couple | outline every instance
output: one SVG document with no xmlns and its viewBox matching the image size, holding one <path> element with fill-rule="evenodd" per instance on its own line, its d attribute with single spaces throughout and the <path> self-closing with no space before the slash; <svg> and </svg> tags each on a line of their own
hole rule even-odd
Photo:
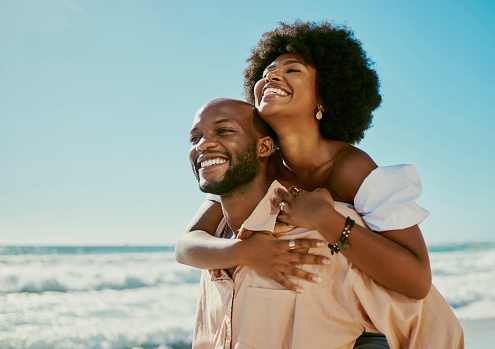
<svg viewBox="0 0 495 349">
<path fill-rule="evenodd" d="M 206 133 L 204 126 L 192 127 L 191 136 L 193 161 L 201 187 L 211 182 L 214 187 L 206 190 L 221 194 L 223 208 L 217 203 L 207 201 L 190 224 L 189 232 L 180 239 L 176 251 L 178 261 L 204 269 L 226 269 L 240 265 L 251 267 L 237 269 L 234 281 L 265 282 L 272 286 L 249 287 L 251 296 L 261 289 L 281 287 L 305 293 L 297 295 L 320 303 L 317 309 L 323 310 L 329 300 L 342 311 L 330 311 L 337 320 L 345 318 L 346 308 L 356 306 L 348 297 L 360 292 L 346 286 L 345 280 L 334 280 L 330 290 L 309 282 L 330 282 L 326 278 L 337 269 L 338 261 L 348 263 L 349 275 L 360 274 L 361 290 L 376 301 L 366 303 L 360 298 L 363 314 L 376 319 L 378 313 L 386 324 L 397 300 L 384 303 L 376 300 L 377 294 L 401 296 L 414 306 L 409 318 L 416 319 L 416 338 L 427 338 L 422 325 L 428 322 L 430 312 L 422 310 L 433 305 L 444 306 L 446 302 L 431 288 L 431 278 L 427 252 L 418 225 L 428 214 L 414 202 L 420 192 L 420 181 L 411 165 L 379 168 L 365 153 L 349 144 L 360 140 L 371 123 L 371 113 L 380 103 L 377 77 L 359 43 L 348 29 L 333 27 L 326 23 L 319 25 L 297 22 L 266 33 L 251 56 L 245 74 L 246 94 L 254 102 L 260 114 L 276 133 L 277 152 L 269 157 L 258 155 L 270 153 L 266 141 L 253 158 L 253 129 L 266 136 L 265 126 L 254 118 L 249 129 L 243 131 L 228 122 L 233 117 L 225 117 L 214 121 L 215 127 Z M 289 192 L 273 187 L 272 203 L 283 209 L 279 221 L 317 231 L 332 247 L 321 252 L 321 241 L 304 237 L 287 242 L 267 234 L 253 234 L 243 239 L 219 239 L 213 236 L 224 214 L 227 224 L 221 235 L 237 232 L 268 190 L 261 184 L 275 180 L 287 187 L 296 186 L 304 190 Z M 335 343 L 319 342 L 322 347 L 352 347 L 357 331 L 385 332 L 391 347 L 410 347 L 414 342 L 401 342 L 399 329 L 389 335 L 392 326 L 365 323 L 369 318 L 363 317 L 359 326 L 344 332 L 353 338 L 349 343 L 340 345 L 339 340 L 347 340 L 344 333 L 333 333 Z M 366 223 L 352 226 L 335 200 L 355 206 Z M 265 330 L 293 319 L 300 322 L 301 317 L 285 317 L 280 314 L 277 321 L 257 321 Z M 462 343 L 462 332 L 456 323 L 448 338 L 456 343 Z M 209 278 L 216 278 L 236 287 L 231 277 L 222 272 L 216 272 Z M 242 205 L 232 205 L 234 188 L 241 188 Z M 235 329 L 217 340 L 224 341 L 232 336 L 234 347 L 240 332 Z M 250 270 L 257 278 L 243 279 L 238 274 L 243 270 Z M 266 224 L 255 225 L 248 227 L 250 231 L 266 230 Z M 320 247 L 318 254 L 309 254 L 303 248 Z M 234 170 L 239 161 L 252 171 Z M 241 305 L 245 300 L 237 302 L 224 302 L 225 307 Z M 293 305 L 296 294 L 288 290 L 289 300 Z M 328 334 L 329 328 L 308 323 Z M 276 227 L 289 236 L 290 228 Z M 427 339 L 435 343 L 441 338 L 437 335 Z M 454 316 L 447 312 L 437 312 L 438 316 Z M 305 326 L 287 326 L 298 331 Z M 230 313 L 235 316 L 244 314 L 240 311 Z M 316 315 L 307 319 L 320 319 Z"/>
<path fill-rule="evenodd" d="M 314 239 L 315 247 L 311 251 L 326 259 L 324 265 L 299 264 L 299 268 L 313 275 L 319 275 L 315 283 L 292 279 L 300 288 L 298 292 L 283 289 L 281 285 L 246 266 L 238 266 L 233 273 L 223 270 L 204 270 L 202 274 L 193 346 L 200 348 L 352 348 L 362 332 L 384 334 L 391 348 L 462 348 L 462 330 L 449 306 L 433 285 L 424 300 L 415 300 L 381 286 L 351 264 L 343 254 L 329 248 L 318 231 L 299 227 L 287 233 L 278 234 L 280 244 L 295 252 L 300 246 L 294 245 L 297 238 Z M 190 160 L 202 191 L 220 195 L 224 217 L 214 236 L 226 238 L 236 237 L 233 232 L 258 231 L 270 236 L 273 231 L 279 211 L 271 202 L 279 190 L 294 199 L 308 193 L 293 186 L 288 193 L 278 181 L 268 182 L 266 174 L 267 160 L 274 149 L 269 127 L 265 125 L 252 106 L 244 102 L 226 99 L 216 99 L 206 104 L 196 114 L 190 134 L 191 147 Z M 337 213 L 346 218 L 342 226 L 343 243 L 347 243 L 349 250 L 353 248 L 351 239 L 347 240 L 357 226 L 365 226 L 360 216 L 352 209 L 339 203 L 330 204 Z"/>
</svg>

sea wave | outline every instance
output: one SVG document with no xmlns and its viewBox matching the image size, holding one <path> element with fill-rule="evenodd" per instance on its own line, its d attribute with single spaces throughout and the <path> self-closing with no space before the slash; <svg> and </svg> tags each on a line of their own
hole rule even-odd
<svg viewBox="0 0 495 349">
<path fill-rule="evenodd" d="M 200 271 L 190 270 L 183 270 L 181 271 L 171 271 L 160 273 L 157 275 L 116 275 L 110 272 L 105 276 L 100 273 L 96 273 L 92 275 L 70 275 L 66 274 L 57 276 L 53 276 L 47 273 L 29 276 L 23 275 L 19 276 L 13 275 L 0 276 L 0 294 L 4 293 L 19 293 L 66 292 L 100 290 L 122 290 L 151 287 L 159 287 L 167 285 L 177 285 L 187 283 L 199 283 Z"/>
<path fill-rule="evenodd" d="M 430 252 L 430 258 L 433 277 L 433 282 L 445 298 L 456 314 L 461 319 L 484 319 L 495 318 L 495 294 L 493 290 L 495 286 L 495 250 L 492 245 L 488 244 L 469 244 L 471 245 L 448 248 L 443 247 L 440 252 Z"/>
<path fill-rule="evenodd" d="M 0 256 L 0 348 L 62 348 L 66 349 L 91 348 L 97 349 L 132 348 L 170 348 L 179 349 L 190 348 L 194 323 L 197 293 L 200 270 L 177 264 L 172 250 L 145 252 L 141 250 L 101 253 L 79 253 L 75 248 L 66 253 L 57 253 L 53 249 L 31 253 L 4 253 Z"/>
<path fill-rule="evenodd" d="M 121 349 L 126 348 L 141 349 L 182 349 L 191 348 L 192 335 L 189 331 L 181 328 L 160 326 L 157 324 L 149 324 L 150 328 L 137 327 L 133 328 L 127 323 L 121 322 L 122 330 L 118 331 L 102 323 L 94 323 L 102 330 L 98 331 L 87 328 L 79 328 L 79 332 L 75 333 L 68 327 L 55 330 L 49 329 L 45 330 L 43 335 L 22 334 L 13 332 L 0 336 L 0 347 L 4 349 L 33 348 L 46 349 L 46 348 L 61 349 Z"/>
<path fill-rule="evenodd" d="M 146 253 L 126 252 L 128 253 L 90 254 L 6 254 L 0 255 L 0 264 L 5 265 L 0 270 L 0 293 L 20 293 L 65 292 L 101 290 L 109 289 L 120 290 L 198 283 L 200 276 L 200 270 L 183 266 L 176 262 L 173 252 L 156 252 Z"/>
<path fill-rule="evenodd" d="M 476 251 L 474 252 L 484 251 L 495 250 L 495 242 L 477 242 L 473 243 L 437 243 L 428 245 L 428 251 L 431 253 L 454 252 L 461 252 Z"/>
</svg>

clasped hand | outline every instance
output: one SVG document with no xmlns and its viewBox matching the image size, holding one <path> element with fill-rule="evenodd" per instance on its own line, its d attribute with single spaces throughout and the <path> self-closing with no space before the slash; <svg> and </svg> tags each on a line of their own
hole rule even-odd
<svg viewBox="0 0 495 349">
<path fill-rule="evenodd" d="M 329 259 L 323 256 L 308 254 L 307 251 L 310 248 L 319 247 L 324 245 L 323 240 L 309 239 L 300 239 L 294 240 L 295 248 L 289 249 L 289 240 L 283 240 L 275 238 L 271 233 L 263 232 L 256 232 L 243 239 L 242 244 L 245 257 L 242 264 L 250 267 L 260 274 L 275 281 L 288 289 L 298 292 L 303 292 L 302 287 L 295 284 L 288 279 L 285 275 L 292 275 L 296 277 L 314 282 L 320 282 L 319 276 L 315 275 L 296 267 L 297 264 L 330 264 Z M 280 225 L 277 229 L 278 234 L 284 231 L 290 231 L 292 228 Z"/>
<path fill-rule="evenodd" d="M 312 191 L 307 191 L 291 187 L 288 191 L 278 188 L 275 192 L 277 196 L 272 199 L 272 204 L 281 209 L 280 213 L 277 220 L 284 223 L 309 229 L 316 229 L 317 223 L 321 218 L 323 213 L 330 207 L 335 208 L 334 200 L 328 190 L 323 188 L 318 188 Z"/>
<path fill-rule="evenodd" d="M 274 233 L 268 232 L 253 232 L 245 230 L 241 231 L 238 238 L 243 239 L 242 243 L 246 252 L 243 265 L 250 266 L 258 273 L 275 281 L 288 289 L 298 292 L 303 292 L 302 287 L 295 284 L 288 279 L 287 274 L 303 279 L 318 283 L 321 279 L 317 276 L 294 266 L 300 264 L 329 264 L 330 260 L 324 256 L 308 254 L 308 249 L 325 245 L 325 241 L 314 239 L 299 239 L 293 240 L 295 245 L 291 250 L 289 246 L 289 240 L 276 239 L 277 236 L 288 232 L 297 226 L 314 229 L 314 221 L 319 208 L 326 206 L 334 207 L 334 202 L 327 189 L 317 189 L 311 192 L 290 188 L 289 192 L 280 189 L 276 191 L 277 196 L 271 202 L 279 208 L 282 201 L 287 203 L 277 219 L 282 223 L 277 223 Z"/>
</svg>

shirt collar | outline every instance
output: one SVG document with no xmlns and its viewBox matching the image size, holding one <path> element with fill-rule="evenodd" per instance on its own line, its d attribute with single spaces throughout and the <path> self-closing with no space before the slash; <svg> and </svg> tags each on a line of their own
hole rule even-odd
<svg viewBox="0 0 495 349">
<path fill-rule="evenodd" d="M 279 214 L 280 210 L 272 205 L 271 198 L 275 196 L 274 191 L 279 188 L 286 190 L 284 186 L 277 181 L 273 181 L 262 200 L 259 203 L 251 214 L 242 225 L 239 231 L 245 229 L 253 231 L 268 231 L 273 232 L 278 214 Z"/>
</svg>

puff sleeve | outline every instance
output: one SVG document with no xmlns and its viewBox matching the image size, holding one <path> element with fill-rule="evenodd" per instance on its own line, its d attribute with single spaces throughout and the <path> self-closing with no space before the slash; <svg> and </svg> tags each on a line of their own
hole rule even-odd
<svg viewBox="0 0 495 349">
<path fill-rule="evenodd" d="M 425 220 L 430 213 L 416 203 L 422 191 L 422 187 L 420 178 L 413 165 L 396 165 L 394 166 L 379 167 L 372 171 L 367 178 L 365 178 L 354 199 L 354 205 L 357 212 L 361 214 L 363 219 L 371 230 L 378 231 L 382 231 L 402 229 L 418 224 Z"/>
</svg>

